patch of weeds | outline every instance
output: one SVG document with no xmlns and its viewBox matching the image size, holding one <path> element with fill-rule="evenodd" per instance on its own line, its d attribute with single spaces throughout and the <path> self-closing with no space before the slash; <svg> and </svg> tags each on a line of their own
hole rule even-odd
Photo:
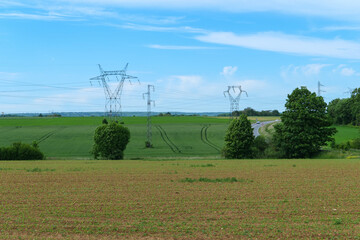
<svg viewBox="0 0 360 240">
<path fill-rule="evenodd" d="M 270 165 L 264 165 L 264 167 L 275 167 L 279 165 L 268 164 Z"/>
<path fill-rule="evenodd" d="M 293 164 L 292 167 L 296 167 L 296 164 Z"/>
<path fill-rule="evenodd" d="M 36 167 L 37 168 L 29 169 L 24 169 L 28 172 L 46 172 L 50 171 L 51 172 L 56 171 L 56 169 L 47 169 L 49 168 L 43 169 Z"/>
<path fill-rule="evenodd" d="M 334 225 L 339 225 L 343 224 L 343 223 L 342 219 L 338 218 L 336 219 L 334 219 Z"/>
<path fill-rule="evenodd" d="M 176 171 L 164 171 L 163 174 L 177 174 L 179 173 L 175 170 Z"/>
<path fill-rule="evenodd" d="M 0 171 L 4 171 L 13 170 L 12 168 L 0 168 Z"/>
<path fill-rule="evenodd" d="M 215 165 L 211 164 L 204 164 L 200 165 L 190 165 L 190 167 L 215 167 Z"/>
<path fill-rule="evenodd" d="M 79 168 L 69 168 L 71 169 L 67 169 L 66 171 L 71 172 L 83 171 L 85 169 Z"/>
<path fill-rule="evenodd" d="M 226 178 L 215 178 L 217 179 L 201 178 L 197 179 L 187 178 L 179 181 L 182 182 L 191 182 L 189 183 L 198 182 L 203 182 L 220 183 L 227 183 L 240 182 L 244 183 L 245 182 L 253 182 L 253 180 L 243 179 L 237 179 L 234 177 L 230 178 L 230 177 Z"/>
</svg>

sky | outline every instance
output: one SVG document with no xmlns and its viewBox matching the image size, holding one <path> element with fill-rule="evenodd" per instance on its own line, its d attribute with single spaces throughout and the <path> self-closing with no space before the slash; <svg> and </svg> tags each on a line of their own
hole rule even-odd
<svg viewBox="0 0 360 240">
<path fill-rule="evenodd" d="M 259 110 L 284 110 L 287 96 L 297 87 L 306 86 L 310 91 L 318 93 L 318 81 L 323 85 L 321 94 L 326 102 L 339 98 L 349 97 L 349 90 L 360 86 L 360 2 L 353 0 L 221 0 L 101 0 L 55 0 L 51 1 L 33 0 L 0 0 L 0 113 L 32 113 L 104 111 L 105 97 L 102 84 L 88 79 L 100 75 L 98 64 L 106 71 L 123 69 L 128 62 L 127 74 L 138 77 L 139 81 L 125 81 L 121 97 L 122 111 L 146 111 L 146 101 L 142 98 L 149 84 L 155 86 L 150 98 L 156 102 L 152 110 L 158 112 L 227 112 L 230 108 L 229 97 L 223 93 L 231 86 L 242 86 L 239 109 L 249 107 Z M 109 85 L 112 90 L 120 83 L 114 78 L 109 78 Z M 232 96 L 237 96 L 239 88 L 229 90 Z"/>
</svg>

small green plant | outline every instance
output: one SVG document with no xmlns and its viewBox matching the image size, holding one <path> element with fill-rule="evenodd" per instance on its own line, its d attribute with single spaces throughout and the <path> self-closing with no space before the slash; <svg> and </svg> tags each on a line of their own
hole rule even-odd
<svg viewBox="0 0 360 240">
<path fill-rule="evenodd" d="M 215 167 L 215 165 L 211 164 L 204 164 L 200 165 L 190 165 L 190 167 Z"/>
<path fill-rule="evenodd" d="M 37 168 L 30 169 L 26 169 L 27 172 L 46 172 L 50 171 L 51 172 L 56 171 L 56 169 L 47 169 L 49 168 L 43 169 L 36 167 Z"/>
<path fill-rule="evenodd" d="M 225 183 L 242 182 L 253 182 L 252 180 L 240 179 L 239 180 L 234 177 L 230 178 L 230 177 L 226 178 L 218 178 L 214 179 L 204 178 L 194 179 L 190 178 L 186 178 L 182 180 L 179 181 L 182 182 L 187 182 L 191 183 L 196 182 L 203 182 L 220 183 Z"/>
<path fill-rule="evenodd" d="M 153 146 L 149 141 L 145 141 L 145 147 L 148 148 L 153 148 Z"/>
<path fill-rule="evenodd" d="M 334 225 L 339 225 L 343 224 L 343 223 L 342 219 L 338 218 L 336 219 L 334 219 Z"/>
</svg>

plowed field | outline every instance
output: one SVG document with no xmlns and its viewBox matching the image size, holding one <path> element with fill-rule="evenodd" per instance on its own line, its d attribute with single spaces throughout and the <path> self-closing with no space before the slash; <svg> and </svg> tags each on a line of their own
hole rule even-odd
<svg viewBox="0 0 360 240">
<path fill-rule="evenodd" d="M 241 160 L 227 161 L 223 160 L 141 161 L 50 161 L 0 162 L 0 239 L 270 239 L 330 239 L 355 239 L 360 237 L 360 160 Z M 235 181 L 224 181 L 230 178 Z"/>
</svg>

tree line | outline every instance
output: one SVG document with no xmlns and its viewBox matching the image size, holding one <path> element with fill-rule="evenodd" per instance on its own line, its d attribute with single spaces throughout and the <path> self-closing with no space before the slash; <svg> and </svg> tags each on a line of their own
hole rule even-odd
<svg viewBox="0 0 360 240">
<path fill-rule="evenodd" d="M 241 111 L 236 111 L 232 112 L 232 116 L 239 116 L 243 114 L 247 116 L 279 116 L 281 115 L 279 111 L 277 110 L 267 110 L 257 111 L 250 107 L 248 107 Z M 222 117 L 226 116 L 230 116 L 230 113 L 223 113 L 218 115 L 218 116 L 222 116 Z"/>
<path fill-rule="evenodd" d="M 225 146 L 223 149 L 223 155 L 227 158 L 261 158 L 265 157 L 276 158 L 310 158 L 320 152 L 322 146 L 330 142 L 334 141 L 333 136 L 336 132 L 336 128 L 330 127 L 333 124 L 327 114 L 327 105 L 322 97 L 311 92 L 305 87 L 297 88 L 289 95 L 285 105 L 286 109 L 281 115 L 281 123 L 274 125 L 275 133 L 267 143 L 262 135 L 254 139 L 250 122 L 244 114 L 239 118 L 232 121 L 226 134 L 225 141 Z"/>
<path fill-rule="evenodd" d="M 344 98 L 342 99 L 338 98 L 331 101 L 328 105 L 328 113 L 332 120 L 334 124 L 341 124 L 345 125 L 350 124 L 357 126 L 359 126 L 360 124 L 360 88 L 355 88 L 351 93 L 351 97 L 349 98 Z"/>
</svg>

